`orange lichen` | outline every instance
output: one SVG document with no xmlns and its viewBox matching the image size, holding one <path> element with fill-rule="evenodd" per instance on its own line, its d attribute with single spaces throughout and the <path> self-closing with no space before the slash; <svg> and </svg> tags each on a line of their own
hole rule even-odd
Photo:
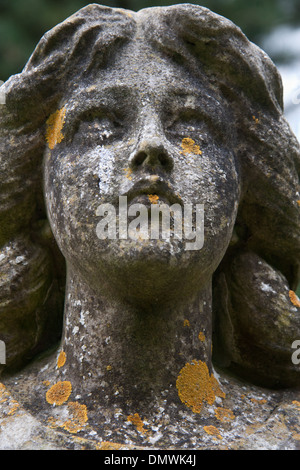
<svg viewBox="0 0 300 470">
<path fill-rule="evenodd" d="M 60 368 L 65 365 L 66 359 L 66 353 L 63 351 L 61 351 L 58 357 L 57 362 L 57 367 Z"/>
<path fill-rule="evenodd" d="M 69 420 L 64 423 L 63 428 L 70 432 L 71 433 L 76 433 L 82 430 L 82 429 L 86 424 L 88 420 L 87 412 L 87 408 L 84 404 L 80 404 L 77 402 L 69 402 L 68 405 L 69 412 L 70 412 L 72 416 Z"/>
<path fill-rule="evenodd" d="M 53 428 L 57 427 L 56 420 L 55 421 L 54 416 L 53 418 L 52 416 L 48 418 L 47 421 L 48 425 L 52 428 Z"/>
<path fill-rule="evenodd" d="M 291 402 L 300 408 L 300 401 L 295 400 L 293 401 Z"/>
<path fill-rule="evenodd" d="M 297 200 L 297 203 L 300 207 L 300 200 Z"/>
<path fill-rule="evenodd" d="M 0 383 L 0 404 L 3 403 L 7 402 L 6 405 L 7 405 L 11 408 L 9 410 L 8 408 L 7 415 L 9 416 L 13 415 L 15 412 L 20 406 L 18 402 L 14 399 L 11 397 L 10 393 L 7 389 L 3 383 Z"/>
<path fill-rule="evenodd" d="M 253 403 L 258 404 L 263 404 L 267 403 L 267 400 L 265 399 L 258 399 L 252 398 L 250 399 Z"/>
<path fill-rule="evenodd" d="M 151 204 L 157 204 L 159 199 L 159 196 L 158 195 L 154 195 L 150 194 L 149 193 L 148 198 Z"/>
<path fill-rule="evenodd" d="M 217 419 L 223 422 L 229 422 L 234 419 L 235 419 L 235 415 L 233 414 L 232 410 L 225 408 L 218 407 L 215 411 L 215 415 Z"/>
<path fill-rule="evenodd" d="M 0 403 L 3 403 L 8 402 L 9 406 L 12 405 L 16 404 L 17 402 L 11 397 L 10 393 L 6 387 L 3 383 L 0 383 Z"/>
<path fill-rule="evenodd" d="M 145 434 L 146 432 L 146 430 L 144 428 L 144 424 L 138 413 L 134 413 L 136 414 L 130 415 L 127 417 L 127 421 L 131 422 L 132 424 L 136 426 L 137 431 L 143 433 L 141 434 Z"/>
<path fill-rule="evenodd" d="M 188 319 L 185 319 L 183 325 L 184 323 L 184 327 L 190 327 L 190 323 Z"/>
<path fill-rule="evenodd" d="M 211 425 L 207 426 L 204 426 L 203 428 L 206 433 L 213 436 L 217 437 L 218 439 L 222 439 L 222 437 L 219 431 L 215 426 Z"/>
<path fill-rule="evenodd" d="M 10 403 L 11 406 L 12 404 L 12 407 L 8 412 L 7 414 L 11 416 L 12 414 L 13 416 L 16 411 L 20 406 L 20 405 L 17 401 L 13 399 Z"/>
<path fill-rule="evenodd" d="M 56 419 L 52 416 L 48 418 L 48 425 L 52 428 L 60 428 L 64 429 L 73 434 L 75 434 L 80 431 L 81 431 L 83 427 L 87 424 L 88 419 L 87 410 L 86 406 L 77 402 L 70 402 L 67 404 L 68 408 L 68 412 L 69 418 L 65 421 L 59 420 L 61 419 Z"/>
<path fill-rule="evenodd" d="M 201 361 L 194 360 L 190 363 L 187 363 L 181 370 L 177 379 L 176 384 L 180 400 L 196 413 L 200 413 L 204 402 L 206 402 L 211 405 L 213 404 L 217 396 L 225 398 L 225 395 L 220 388 L 218 383 L 212 373 L 210 376 L 207 364 Z"/>
<path fill-rule="evenodd" d="M 129 178 L 127 179 L 132 180 L 131 173 L 132 175 L 132 169 L 128 168 L 126 168 L 123 170 L 125 173 L 126 178 Z"/>
<path fill-rule="evenodd" d="M 289 292 L 289 296 L 291 301 L 295 306 L 300 307 L 300 300 L 296 294 L 293 290 L 290 290 Z"/>
<path fill-rule="evenodd" d="M 64 125 L 65 121 L 66 108 L 64 107 L 54 112 L 56 113 L 51 114 L 46 123 L 46 140 L 51 151 L 56 145 L 62 141 L 64 137 L 61 131 Z"/>
<path fill-rule="evenodd" d="M 206 339 L 204 334 L 203 332 L 199 332 L 198 337 L 198 338 L 201 342 L 205 342 Z"/>
<path fill-rule="evenodd" d="M 103 441 L 98 447 L 97 445 L 97 450 L 120 450 L 118 449 L 122 448 L 122 444 L 115 443 L 106 441 Z"/>
<path fill-rule="evenodd" d="M 183 139 L 181 145 L 182 149 L 183 149 L 180 153 L 184 154 L 184 155 L 188 154 L 201 155 L 202 153 L 199 146 L 194 143 L 196 142 L 192 139 L 188 137 L 184 138 Z"/>
<path fill-rule="evenodd" d="M 49 404 L 54 404 L 58 406 L 61 405 L 67 401 L 70 395 L 72 390 L 72 386 L 70 382 L 68 381 L 60 381 L 55 384 L 47 391 L 46 395 L 46 399 Z"/>
<path fill-rule="evenodd" d="M 0 403 L 1 403 L 5 402 L 8 398 L 9 397 L 9 393 L 8 393 L 4 384 L 0 383 Z"/>
<path fill-rule="evenodd" d="M 106 368 L 107 371 L 111 371 L 112 370 L 112 366 L 110 365 L 109 364 Z"/>
<path fill-rule="evenodd" d="M 214 393 L 215 393 L 215 397 L 225 398 L 226 396 L 226 395 L 221 389 L 219 383 L 213 374 L 212 373 L 210 379 L 212 388 Z"/>
<path fill-rule="evenodd" d="M 256 125 L 257 124 L 259 123 L 259 119 L 255 116 L 253 114 L 252 118 Z"/>
</svg>

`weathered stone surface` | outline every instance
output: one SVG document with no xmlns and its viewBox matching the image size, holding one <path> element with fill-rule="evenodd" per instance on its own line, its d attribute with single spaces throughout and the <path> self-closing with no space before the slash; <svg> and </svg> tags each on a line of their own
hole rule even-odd
<svg viewBox="0 0 300 470">
<path fill-rule="evenodd" d="M 10 449 L 132 450 L 148 449 L 181 450 L 187 449 L 200 450 L 211 449 L 220 450 L 300 450 L 300 397 L 299 390 L 273 391 L 244 383 L 224 374 L 217 376 L 222 392 L 211 405 L 205 402 L 200 413 L 196 413 L 187 407 L 168 406 L 166 398 L 167 391 L 158 396 L 153 406 L 154 413 L 147 415 L 142 413 L 142 405 L 136 408 L 136 413 L 129 415 L 117 406 L 110 410 L 99 404 L 96 412 L 86 408 L 86 419 L 82 415 L 71 414 L 69 403 L 76 401 L 84 407 L 84 401 L 76 395 L 76 390 L 72 390 L 71 394 L 65 402 L 59 405 L 54 405 L 47 402 L 47 392 L 51 387 L 51 383 L 43 380 L 47 376 L 52 380 L 52 371 L 47 369 L 48 359 L 29 371 L 8 381 L 6 387 L 0 386 L 1 411 L 0 416 L 0 436 L 1 448 Z M 14 395 L 9 394 L 9 390 L 14 390 Z"/>
<path fill-rule="evenodd" d="M 1 189 L 0 212 L 0 338 L 7 346 L 7 365 L 2 367 L 1 444 L 5 448 L 101 448 L 108 446 L 136 448 L 299 448 L 299 365 L 292 358 L 292 343 L 300 337 L 300 302 L 294 292 L 299 279 L 300 240 L 299 145 L 283 116 L 281 78 L 269 57 L 247 39 L 236 25 L 200 6 L 185 4 L 134 12 L 95 5 L 89 5 L 44 35 L 22 73 L 5 82 L 6 104 L 0 108 Z M 175 205 L 183 217 L 178 225 L 174 213 L 174 236 L 154 237 L 150 226 L 135 231 L 137 206 L 149 217 L 153 208 Z M 188 207 L 200 208 L 194 218 L 196 246 L 187 236 Z M 127 198 L 125 234 L 120 198 Z M 37 361 L 36 356 L 56 346 L 55 352 Z M 103 221 L 109 226 L 109 238 L 101 238 Z M 104 208 L 117 217 L 109 225 Z M 237 374 L 244 383 L 230 377 L 228 372 Z M 30 368 L 19 371 L 32 360 Z M 200 216 L 204 206 L 204 226 Z"/>
</svg>

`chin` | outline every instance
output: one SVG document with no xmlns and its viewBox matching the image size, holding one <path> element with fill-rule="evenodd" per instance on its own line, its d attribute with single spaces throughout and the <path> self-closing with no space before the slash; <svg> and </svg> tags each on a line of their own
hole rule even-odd
<svg viewBox="0 0 300 470">
<path fill-rule="evenodd" d="M 105 249 L 102 243 L 101 257 L 97 263 L 96 256 L 92 256 L 89 261 L 85 264 L 86 282 L 96 290 L 115 299 L 125 302 L 143 310 L 163 307 L 186 300 L 196 294 L 212 275 L 213 269 L 211 265 L 211 259 L 206 252 L 185 250 L 184 242 L 180 241 L 154 240 L 110 240 Z"/>
</svg>

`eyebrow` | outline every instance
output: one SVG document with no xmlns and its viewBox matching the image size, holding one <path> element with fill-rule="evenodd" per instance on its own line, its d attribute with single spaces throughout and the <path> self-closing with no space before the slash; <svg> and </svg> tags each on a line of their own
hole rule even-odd
<svg viewBox="0 0 300 470">
<path fill-rule="evenodd" d="M 220 130 L 224 132 L 224 115 L 223 110 L 224 100 L 218 91 L 217 96 L 213 96 L 214 91 L 209 88 L 205 83 L 198 87 L 196 86 L 186 87 L 179 83 L 169 85 L 166 91 L 169 98 L 181 99 L 181 103 L 179 102 L 176 107 L 176 102 L 171 105 L 174 110 L 186 109 L 190 108 L 184 103 L 189 97 L 194 99 L 195 105 L 190 107 L 200 114 L 210 125 L 219 127 Z M 75 105 L 71 106 L 71 110 L 68 114 L 70 119 L 86 113 L 92 110 L 104 108 L 110 108 L 115 105 L 120 108 L 122 108 L 122 99 L 125 95 L 127 98 L 123 104 L 127 106 L 129 102 L 132 106 L 134 95 L 139 93 L 131 86 L 126 84 L 118 83 L 120 84 L 108 85 L 100 89 L 96 86 L 91 86 L 74 94 L 68 102 L 71 104 L 81 102 L 80 111 Z"/>
<path fill-rule="evenodd" d="M 208 89 L 206 86 L 198 90 L 196 87 L 188 88 L 182 88 L 180 89 L 176 87 L 173 88 L 173 93 L 177 98 L 181 98 L 184 102 L 178 103 L 177 108 L 175 102 L 175 109 L 180 110 L 189 109 L 193 109 L 201 115 L 213 126 L 217 125 L 220 130 L 224 129 L 224 109 L 227 104 L 221 94 L 218 91 L 216 96 L 213 95 L 213 90 Z M 191 105 L 187 105 L 186 101 L 191 97 L 194 99 Z"/>
<path fill-rule="evenodd" d="M 120 85 L 116 85 L 104 87 L 100 89 L 95 86 L 91 86 L 86 88 L 71 96 L 71 97 L 68 101 L 69 103 L 76 102 L 80 102 L 89 105 L 90 102 L 96 102 L 100 103 L 105 101 L 106 98 L 117 100 L 119 99 L 121 94 L 123 95 L 132 95 L 132 87 L 127 85 L 121 84 Z"/>
<path fill-rule="evenodd" d="M 131 85 L 119 83 L 117 84 L 105 86 L 100 89 L 95 86 L 91 86 L 84 89 L 73 95 L 69 101 L 72 102 L 73 100 L 83 102 L 90 101 L 99 100 L 99 102 L 104 101 L 106 97 L 114 99 L 119 99 L 121 95 L 129 97 L 135 94 L 135 91 Z M 171 95 L 184 98 L 186 99 L 190 96 L 194 96 L 200 100 L 203 96 L 211 98 L 211 101 L 215 103 L 216 100 L 210 96 L 208 87 L 202 84 L 201 89 L 195 86 L 190 87 L 184 86 L 179 82 L 177 86 L 176 82 L 175 84 L 170 84 L 166 91 Z M 204 93 L 202 92 L 204 87 Z"/>
<path fill-rule="evenodd" d="M 120 94 L 129 96 L 129 93 L 132 97 L 132 88 L 126 85 L 114 85 L 99 89 L 97 86 L 91 86 L 81 90 L 77 93 L 72 94 L 69 99 L 66 100 L 66 121 L 72 128 L 77 125 L 79 120 L 84 116 L 102 111 L 106 112 L 107 110 L 116 111 L 117 108 L 122 109 L 122 101 L 120 98 Z M 123 104 L 124 108 L 126 107 L 124 102 Z M 77 106 L 79 102 L 81 106 Z M 127 104 L 128 106 L 128 99 Z"/>
</svg>

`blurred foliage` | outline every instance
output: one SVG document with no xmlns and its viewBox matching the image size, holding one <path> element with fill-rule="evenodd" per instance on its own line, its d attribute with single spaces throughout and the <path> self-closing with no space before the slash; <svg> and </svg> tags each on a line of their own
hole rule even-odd
<svg viewBox="0 0 300 470">
<path fill-rule="evenodd" d="M 37 43 L 44 33 L 79 9 L 91 3 L 98 2 L 79 0 L 0 0 L 0 79 L 5 80 L 11 75 L 20 72 L 33 51 Z M 249 39 L 259 44 L 259 39 L 262 34 L 268 33 L 271 29 L 280 24 L 289 24 L 300 23 L 300 0 L 204 0 L 199 2 L 192 1 L 188 2 L 201 5 L 209 8 L 213 11 L 230 19 L 235 23 L 240 26 Z M 108 6 L 126 8 L 136 11 L 143 8 L 154 6 L 163 6 L 185 2 L 162 0 L 104 0 L 100 3 Z"/>
</svg>

